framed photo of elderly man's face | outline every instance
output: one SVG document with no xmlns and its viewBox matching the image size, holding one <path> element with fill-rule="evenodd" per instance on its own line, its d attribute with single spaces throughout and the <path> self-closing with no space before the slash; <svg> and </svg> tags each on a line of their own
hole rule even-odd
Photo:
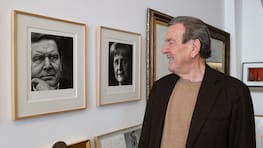
<svg viewBox="0 0 263 148">
<path fill-rule="evenodd" d="M 140 70 L 141 52 L 141 35 L 137 33 L 130 32 L 111 28 L 102 26 L 99 26 L 97 32 L 97 81 L 97 106 L 118 103 L 140 100 L 141 99 L 140 88 L 140 80 L 141 74 Z"/>
<path fill-rule="evenodd" d="M 44 115 L 81 109 L 86 109 L 85 80 L 85 54 L 86 28 L 85 24 L 65 20 L 14 10 L 12 13 L 12 59 L 13 65 L 12 69 L 13 77 L 12 86 L 13 112 L 12 116 L 14 120 Z"/>
<path fill-rule="evenodd" d="M 73 89 L 73 37 L 64 35 L 59 35 L 43 33 L 38 33 L 41 31 L 31 31 L 31 51 L 29 51 L 31 54 L 31 91 L 45 91 L 49 90 L 68 89 Z"/>
</svg>

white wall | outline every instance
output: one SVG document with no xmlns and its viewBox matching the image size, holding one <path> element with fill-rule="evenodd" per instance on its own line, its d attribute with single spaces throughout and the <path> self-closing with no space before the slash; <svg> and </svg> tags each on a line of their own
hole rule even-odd
<svg viewBox="0 0 263 148">
<path fill-rule="evenodd" d="M 242 54 L 241 57 L 241 62 L 263 62 L 263 51 L 262 40 L 263 28 L 262 30 L 263 22 L 263 8 L 261 4 L 260 0 L 255 1 L 251 3 L 245 0 L 242 0 L 242 20 L 241 27 L 242 37 L 240 41 Z M 263 116 L 263 106 L 262 108 L 263 102 L 263 89 L 252 89 L 252 95 L 254 103 L 255 109 L 256 114 L 261 115 Z"/>
<path fill-rule="evenodd" d="M 146 70 L 146 8 L 150 7 L 173 16 L 182 15 L 190 15 L 199 17 L 208 23 L 219 28 L 224 28 L 224 8 L 223 1 L 213 0 L 168 0 L 164 1 L 144 0 L 75 0 L 73 1 L 67 0 L 0 0 L 0 68 L 1 70 L 0 83 L 0 148 L 39 148 L 50 147 L 56 141 L 63 140 L 69 143 L 91 138 L 93 144 L 93 138 L 98 135 L 114 130 L 142 123 L 145 108 Z M 63 113 L 26 119 L 15 121 L 11 120 L 11 17 L 10 12 L 15 9 L 62 19 L 75 21 L 87 24 L 87 51 L 86 55 L 87 61 L 87 89 L 86 87 L 88 107 L 86 110 Z M 142 93 L 142 101 L 118 104 L 100 107 L 96 107 L 96 97 L 95 93 L 96 77 L 96 27 L 100 25 L 140 33 L 142 36 Z M 260 45 L 254 46 L 254 50 L 259 49 Z"/>
<path fill-rule="evenodd" d="M 241 0 L 242 2 L 242 12 L 241 16 L 242 16 L 240 27 L 242 32 L 240 41 L 241 53 L 241 62 L 263 62 L 263 51 L 262 40 L 263 28 L 262 30 L 263 22 L 263 5 L 260 0 L 257 0 L 249 2 L 245 0 Z M 251 92 L 253 100 L 254 105 L 255 113 L 257 116 L 256 120 L 256 124 L 257 130 L 256 128 L 257 140 L 257 148 L 263 148 L 263 95 L 263 91 L 262 87 L 257 89 L 251 89 Z"/>
<path fill-rule="evenodd" d="M 245 0 L 232 0 L 226 1 L 225 8 L 226 8 L 225 12 L 226 22 L 225 24 L 226 28 L 225 30 L 231 33 L 231 74 L 237 77 L 242 80 L 242 62 L 263 62 L 263 58 L 262 57 L 263 53 L 262 46 L 262 36 L 263 32 L 262 28 L 263 24 L 263 8 L 260 0 L 249 1 Z M 263 115 L 263 106 L 262 108 L 263 101 L 262 97 L 263 97 L 263 88 L 250 88 L 253 100 L 255 112 L 256 115 Z"/>
<path fill-rule="evenodd" d="M 225 0 L 225 30 L 231 33 L 231 75 L 235 76 L 242 80 L 242 62 L 263 62 L 262 38 L 263 30 L 262 31 L 263 21 L 263 8 L 260 0 L 246 1 L 248 0 Z M 256 116 L 256 124 L 257 148 L 263 148 L 263 106 L 263 89 L 261 88 L 256 89 L 250 88 L 254 107 L 254 111 Z"/>
</svg>

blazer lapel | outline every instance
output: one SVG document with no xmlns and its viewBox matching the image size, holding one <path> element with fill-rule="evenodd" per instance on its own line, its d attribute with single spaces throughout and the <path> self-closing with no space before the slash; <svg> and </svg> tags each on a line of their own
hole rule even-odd
<svg viewBox="0 0 263 148">
<path fill-rule="evenodd" d="M 219 89 L 218 88 L 216 85 L 216 84 L 219 79 L 218 74 L 208 66 L 206 65 L 205 75 L 204 76 L 197 99 L 196 105 L 192 116 L 192 120 L 190 126 L 188 137 L 187 141 L 186 148 L 191 148 L 195 142 L 195 141 L 199 134 L 204 124 L 207 119 L 209 113 L 216 99 L 216 95 Z"/>
</svg>

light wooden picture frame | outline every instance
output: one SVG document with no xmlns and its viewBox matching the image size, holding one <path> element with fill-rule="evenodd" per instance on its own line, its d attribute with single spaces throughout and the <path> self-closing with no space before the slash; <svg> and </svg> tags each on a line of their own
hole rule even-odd
<svg viewBox="0 0 263 148">
<path fill-rule="evenodd" d="M 117 130 L 115 131 L 100 135 L 95 137 L 95 144 L 96 148 L 133 148 L 137 148 L 138 147 L 141 131 L 141 125 L 136 125 L 134 126 L 122 129 Z"/>
<path fill-rule="evenodd" d="M 12 13 L 12 116 L 13 120 L 57 113 L 76 110 L 85 109 L 86 107 L 86 74 L 85 70 L 86 38 L 86 24 L 75 22 L 31 13 L 18 10 L 13 10 Z M 49 48 L 34 48 L 39 47 L 38 44 L 34 44 L 35 37 L 47 36 L 56 38 L 56 43 L 57 45 L 54 51 L 48 51 L 44 52 L 45 49 L 51 49 Z M 40 90 L 40 86 L 40 82 L 49 86 L 54 82 L 55 87 L 51 88 L 54 90 Z M 43 72 L 43 65 L 48 65 L 47 71 Z M 56 62 L 57 69 L 54 63 L 55 60 L 60 62 Z M 40 68 L 36 70 L 35 64 Z M 48 60 L 48 64 L 44 62 Z M 36 78 L 38 82 L 35 82 Z M 39 87 L 36 89 L 35 86 Z"/>
<path fill-rule="evenodd" d="M 122 30 L 112 28 L 103 26 L 98 26 L 97 31 L 97 106 L 107 105 L 111 104 L 127 102 L 141 100 L 141 92 L 140 88 L 141 82 L 140 83 L 141 77 L 141 34 Z M 122 64 L 122 62 L 118 63 L 120 56 L 125 64 Z"/>
</svg>

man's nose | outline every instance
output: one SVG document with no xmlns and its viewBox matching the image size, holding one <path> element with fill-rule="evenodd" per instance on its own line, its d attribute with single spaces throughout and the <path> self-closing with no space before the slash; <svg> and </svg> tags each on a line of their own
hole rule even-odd
<svg viewBox="0 0 263 148">
<path fill-rule="evenodd" d="M 165 43 L 161 49 L 161 51 L 164 55 L 165 54 L 169 51 L 167 43 L 166 45 Z"/>
<path fill-rule="evenodd" d="M 47 57 L 45 57 L 44 64 L 43 68 L 46 69 L 51 67 L 52 66 L 49 58 Z"/>
</svg>

